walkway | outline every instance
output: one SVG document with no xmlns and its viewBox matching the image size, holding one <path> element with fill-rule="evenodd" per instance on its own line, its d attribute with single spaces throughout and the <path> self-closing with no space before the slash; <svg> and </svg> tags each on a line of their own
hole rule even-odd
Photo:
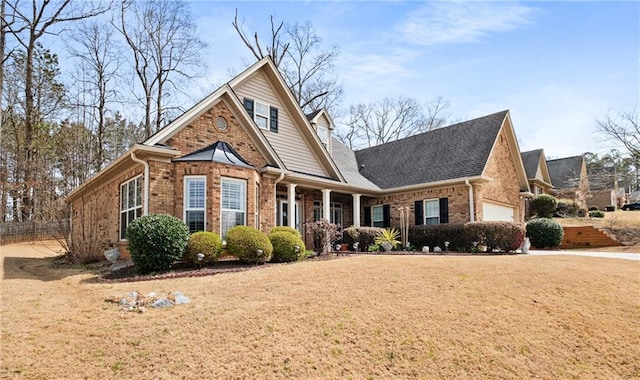
<svg viewBox="0 0 640 380">
<path fill-rule="evenodd" d="M 553 251 L 529 250 L 528 254 L 534 256 L 557 255 L 573 255 L 595 257 L 601 257 L 632 260 L 640 261 L 640 253 L 633 253 L 611 252 L 599 252 L 589 251 L 571 250 Z"/>
</svg>

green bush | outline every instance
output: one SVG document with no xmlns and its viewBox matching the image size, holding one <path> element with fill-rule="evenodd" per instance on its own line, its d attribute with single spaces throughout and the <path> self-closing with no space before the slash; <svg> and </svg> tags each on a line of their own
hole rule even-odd
<svg viewBox="0 0 640 380">
<path fill-rule="evenodd" d="M 350 227 L 343 230 L 343 237 L 342 242 L 348 244 L 350 249 L 355 250 L 353 243 L 358 242 L 358 251 L 366 251 L 368 247 L 374 244 L 375 238 L 380 232 L 382 229 L 378 227 Z"/>
<path fill-rule="evenodd" d="M 241 262 L 256 264 L 262 264 L 270 260 L 273 252 L 273 247 L 267 236 L 260 231 L 252 227 L 238 225 L 232 228 L 228 231 L 226 236 L 227 246 L 227 251 L 236 256 Z M 262 250 L 261 255 L 256 251 Z"/>
<path fill-rule="evenodd" d="M 139 273 L 146 273 L 169 269 L 173 263 L 181 258 L 187 245 L 189 238 L 189 229 L 181 220 L 172 216 L 159 214 L 151 214 L 134 219 L 129 225 L 126 231 L 127 245 L 136 268 Z"/>
<path fill-rule="evenodd" d="M 184 255 L 183 260 L 193 265 L 198 265 L 202 263 L 198 259 L 197 254 L 201 252 L 204 256 L 202 264 L 208 264 L 216 261 L 219 257 L 222 250 L 222 246 L 221 237 L 217 234 L 207 231 L 199 231 L 190 235 L 186 250 Z"/>
<path fill-rule="evenodd" d="M 595 210 L 593 211 L 589 211 L 589 217 L 594 218 L 604 218 L 605 216 L 604 212 L 603 211 Z"/>
<path fill-rule="evenodd" d="M 480 222 L 470 222 L 465 224 L 465 228 L 466 236 L 473 241 L 477 241 L 481 245 L 487 246 L 487 252 L 492 252 L 496 250 L 507 252 L 513 252 L 521 246 L 524 240 L 525 235 L 525 231 L 521 225 L 513 222 L 502 222 L 482 221 Z"/>
<path fill-rule="evenodd" d="M 270 233 L 281 232 L 287 232 L 295 235 L 300 238 L 301 238 L 301 234 L 300 233 L 297 229 L 287 226 L 277 226 L 271 229 Z"/>
<path fill-rule="evenodd" d="M 547 247 L 552 248 L 559 246 L 562 241 L 564 234 L 562 227 L 560 224 L 552 219 L 546 218 L 537 218 L 529 221 L 526 225 L 526 236 L 529 237 L 531 245 L 537 248 L 543 248 Z"/>
<path fill-rule="evenodd" d="M 456 223 L 448 223 L 444 224 L 411 226 L 409 229 L 408 240 L 411 245 L 416 247 L 417 250 L 421 250 L 425 246 L 429 246 L 431 251 L 436 245 L 445 250 L 444 242 L 448 240 L 449 244 L 448 250 L 453 251 L 465 251 L 470 249 L 472 240 L 467 237 L 464 224 Z"/>
<path fill-rule="evenodd" d="M 273 252 L 271 261 L 276 262 L 290 262 L 299 260 L 306 249 L 304 243 L 299 236 L 295 235 L 290 231 L 280 230 L 281 231 L 271 232 L 268 237 L 273 247 Z M 298 251 L 296 253 L 296 246 L 298 247 Z"/>
<path fill-rule="evenodd" d="M 532 198 L 530 204 L 530 209 L 531 213 L 541 218 L 550 218 L 556 210 L 558 203 L 557 199 L 551 195 L 547 194 L 541 194 Z"/>
</svg>

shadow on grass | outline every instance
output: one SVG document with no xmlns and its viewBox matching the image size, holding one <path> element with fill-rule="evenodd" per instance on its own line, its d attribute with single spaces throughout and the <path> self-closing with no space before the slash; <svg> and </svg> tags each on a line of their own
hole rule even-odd
<svg viewBox="0 0 640 380">
<path fill-rule="evenodd" d="M 53 264 L 59 259 L 55 257 L 34 258 L 32 257 L 4 257 L 3 262 L 3 280 L 20 279 L 39 280 L 44 282 L 61 280 L 67 277 L 84 273 L 96 272 L 82 265 L 68 265 L 57 267 Z"/>
</svg>

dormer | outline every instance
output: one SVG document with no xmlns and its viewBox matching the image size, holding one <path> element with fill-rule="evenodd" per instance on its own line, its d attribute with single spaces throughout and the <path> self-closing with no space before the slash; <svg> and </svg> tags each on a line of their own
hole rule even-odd
<svg viewBox="0 0 640 380">
<path fill-rule="evenodd" d="M 325 147 L 331 155 L 331 137 L 334 126 L 333 122 L 328 113 L 325 109 L 321 109 L 310 114 L 306 115 L 308 119 L 316 133 L 320 141 Z"/>
</svg>

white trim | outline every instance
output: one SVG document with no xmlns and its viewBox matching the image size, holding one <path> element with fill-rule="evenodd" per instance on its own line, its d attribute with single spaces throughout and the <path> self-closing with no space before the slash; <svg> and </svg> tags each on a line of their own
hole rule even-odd
<svg viewBox="0 0 640 380">
<path fill-rule="evenodd" d="M 371 206 L 371 225 L 372 227 L 376 225 L 374 224 L 377 222 L 382 222 L 382 223 L 384 227 L 384 204 L 380 204 L 382 205 L 375 205 Z M 377 221 L 374 217 L 374 210 L 376 209 L 380 209 L 381 211 L 381 213 L 382 219 L 378 220 Z"/>
<path fill-rule="evenodd" d="M 253 119 L 259 129 L 267 131 L 270 131 L 270 111 L 272 107 L 268 102 L 264 102 L 261 100 L 253 99 L 254 104 L 253 105 Z M 266 107 L 266 114 L 258 114 L 258 103 L 262 106 Z M 258 116 L 265 118 L 265 123 L 264 127 L 259 125 L 257 120 Z"/>
<path fill-rule="evenodd" d="M 244 216 L 242 225 L 247 225 L 247 180 L 229 177 L 220 177 L 220 219 L 219 232 L 221 236 L 224 236 L 222 232 L 223 212 L 226 211 L 230 211 L 237 212 L 242 211 Z M 223 187 L 223 182 L 225 181 L 241 183 L 244 185 L 243 210 L 226 209 L 222 207 L 223 199 L 223 193 L 222 195 Z"/>
<path fill-rule="evenodd" d="M 440 199 L 438 198 L 430 198 L 428 199 L 424 199 L 423 202 L 423 225 L 433 225 L 433 224 L 427 223 L 427 218 L 432 219 L 437 218 L 437 223 L 434 224 L 440 224 L 441 224 L 440 215 Z M 437 205 L 437 215 L 435 216 L 428 216 L 427 213 L 427 202 L 435 202 Z"/>
<path fill-rule="evenodd" d="M 188 226 L 187 217 L 187 211 L 198 211 L 202 210 L 204 215 L 204 220 L 203 231 L 207 231 L 207 181 L 207 175 L 184 175 L 183 178 L 183 219 L 184 223 Z M 198 208 L 188 208 L 188 202 L 189 194 L 187 184 L 190 180 L 195 180 L 200 179 L 204 180 L 204 205 L 202 209 Z"/>
<path fill-rule="evenodd" d="M 126 235 L 122 238 L 122 214 L 125 213 L 127 214 L 127 226 L 138 217 L 136 215 L 132 220 L 128 220 L 128 213 L 133 210 L 135 216 L 135 210 L 144 208 L 144 198 L 142 194 L 140 196 L 142 204 L 138 205 L 134 205 L 134 207 L 129 207 L 127 202 L 127 207 L 123 210 L 123 187 L 126 183 L 128 188 L 129 182 L 134 182 L 139 179 L 144 175 L 140 174 L 119 183 L 119 187 L 118 218 L 118 235 L 119 241 L 126 241 Z M 141 184 L 141 188 L 140 192 L 143 192 Z M 135 192 L 134 193 L 134 197 L 137 198 Z M 126 227 L 125 229 L 125 235 L 126 233 Z M 141 211 L 141 216 L 143 215 Z"/>
</svg>

